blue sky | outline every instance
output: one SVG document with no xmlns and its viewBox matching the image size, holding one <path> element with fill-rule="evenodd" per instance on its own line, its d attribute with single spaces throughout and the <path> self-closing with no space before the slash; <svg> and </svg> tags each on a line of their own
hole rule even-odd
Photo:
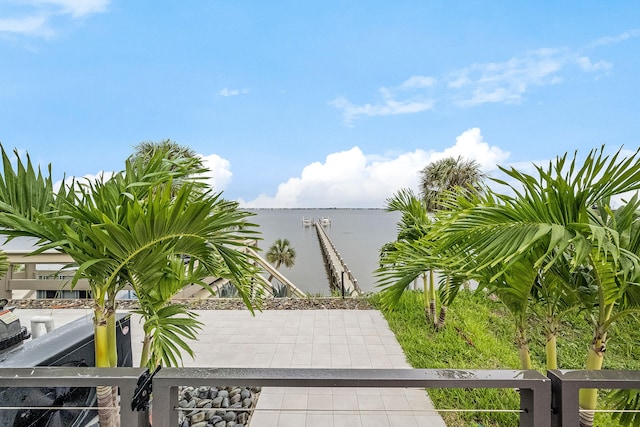
<svg viewBox="0 0 640 427">
<path fill-rule="evenodd" d="M 640 126 L 640 5 L 634 1 L 497 1 L 493 2 L 397 1 L 217 1 L 162 2 L 110 0 L 0 0 L 0 141 L 6 149 L 27 152 L 42 165 L 51 163 L 55 175 L 87 176 L 120 169 L 136 143 L 170 138 L 199 152 L 211 167 L 214 187 L 247 207 L 382 207 L 385 199 L 402 186 L 416 188 L 420 170 L 429 162 L 450 154 L 476 159 L 487 173 L 496 174 L 496 164 L 526 166 L 578 149 L 582 153 L 605 144 L 610 149 L 637 149 Z"/>
</svg>

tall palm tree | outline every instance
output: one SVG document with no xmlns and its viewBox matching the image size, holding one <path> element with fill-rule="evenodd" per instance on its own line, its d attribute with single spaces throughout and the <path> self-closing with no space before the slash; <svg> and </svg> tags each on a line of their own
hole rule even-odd
<svg viewBox="0 0 640 427">
<path fill-rule="evenodd" d="M 587 354 L 586 369 L 601 369 L 608 329 L 621 316 L 640 311 L 640 306 L 632 296 L 637 292 L 637 287 L 628 277 L 637 270 L 638 256 L 621 247 L 621 231 L 609 223 L 597 207 L 602 206 L 604 212 L 610 211 L 608 200 L 613 196 L 640 189 L 640 166 L 637 161 L 640 150 L 628 157 L 620 159 L 620 151 L 610 157 L 605 155 L 604 147 L 589 153 L 580 167 L 576 155 L 568 162 L 566 153 L 546 168 L 536 167 L 537 176 L 531 176 L 514 170 L 501 169 L 517 184 L 509 185 L 511 195 L 495 194 L 481 203 L 452 213 L 438 237 L 443 247 L 464 242 L 475 259 L 473 272 L 496 268 L 493 280 L 507 276 L 512 267 L 529 260 L 536 273 L 546 273 L 564 264 L 571 272 L 579 272 L 586 281 L 586 289 L 593 289 L 581 300 L 586 310 L 592 314 L 593 338 Z M 596 397 L 595 390 L 581 390 L 580 405 L 585 410 L 595 410 Z M 583 425 L 590 425 L 589 412 L 580 412 Z M 528 293 L 520 292 L 520 296 L 530 298 Z M 630 206 L 629 210 L 637 210 L 637 206 Z"/>
<path fill-rule="evenodd" d="M 426 236 L 431 226 L 431 220 L 428 215 L 425 203 L 409 189 L 402 189 L 386 200 L 386 211 L 391 212 L 401 212 L 401 218 L 397 225 L 398 234 L 396 242 L 387 243 L 381 248 L 380 255 L 381 267 L 379 271 L 381 277 L 396 267 L 399 261 L 399 256 L 397 252 L 401 247 L 396 244 L 414 242 Z M 435 325 L 436 321 L 436 295 L 433 269 L 426 269 L 418 275 L 422 277 L 426 320 Z M 388 294 L 383 293 L 383 303 L 394 305 L 397 301 L 394 296 L 389 299 L 384 296 Z M 417 279 L 417 275 L 409 283 Z"/>
<path fill-rule="evenodd" d="M 72 282 L 88 279 L 95 302 L 94 319 L 97 367 L 116 366 L 115 337 L 115 294 L 126 285 L 131 285 L 138 294 L 144 308 L 152 307 L 146 294 L 156 284 L 149 281 L 159 273 L 175 267 L 177 258 L 189 258 L 209 274 L 230 278 L 239 289 L 246 304 L 250 307 L 249 294 L 250 278 L 254 272 L 250 259 L 242 250 L 246 245 L 245 236 L 251 234 L 246 218 L 249 214 L 237 210 L 237 204 L 223 201 L 219 195 L 205 191 L 198 182 L 188 181 L 176 188 L 172 185 L 175 180 L 201 171 L 191 159 L 165 160 L 164 153 L 158 152 L 150 159 L 128 159 L 124 169 L 109 179 L 78 183 L 53 195 L 50 173 L 45 177 L 33 167 L 28 157 L 26 166 L 18 155 L 16 171 L 2 148 L 4 172 L 0 185 L 0 226 L 8 236 L 32 236 L 39 239 L 39 251 L 55 248 L 70 255 L 79 266 Z M 153 330 L 157 345 L 150 344 L 149 360 L 155 363 L 174 361 L 178 347 L 186 347 L 180 336 L 191 338 L 197 325 L 189 316 L 175 316 L 175 312 L 165 313 L 169 321 L 157 324 Z M 117 418 L 108 408 L 116 407 L 115 391 L 101 386 L 98 390 L 100 424 L 109 427 L 117 423 Z"/>
<path fill-rule="evenodd" d="M 134 147 L 134 152 L 131 157 L 133 161 L 139 158 L 148 160 L 154 157 L 158 152 L 162 152 L 165 159 L 172 161 L 182 159 L 194 159 L 199 162 L 198 166 L 202 166 L 201 162 L 196 152 L 190 147 L 181 145 L 170 139 L 166 139 L 158 142 L 148 141 L 141 142 Z"/>
<path fill-rule="evenodd" d="M 277 239 L 270 247 L 266 254 L 267 261 L 274 265 L 275 269 L 278 270 L 283 265 L 288 268 L 290 268 L 295 264 L 296 252 L 294 248 L 291 245 L 288 239 L 284 238 L 285 239 Z M 272 282 L 274 275 L 269 275 L 268 282 Z"/>
<path fill-rule="evenodd" d="M 481 171 L 478 163 L 473 160 L 465 160 L 460 157 L 456 158 L 448 157 L 428 164 L 421 172 L 421 194 L 426 204 L 427 210 L 432 211 L 438 210 L 442 208 L 442 200 L 446 192 L 450 191 L 459 186 L 459 191 L 476 191 L 481 184 L 485 176 Z"/>
</svg>

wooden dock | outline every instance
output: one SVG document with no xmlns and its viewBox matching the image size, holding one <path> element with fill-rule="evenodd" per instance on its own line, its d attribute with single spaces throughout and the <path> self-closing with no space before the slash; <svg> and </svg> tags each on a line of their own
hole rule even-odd
<svg viewBox="0 0 640 427">
<path fill-rule="evenodd" d="M 314 225 L 316 229 L 322 252 L 330 279 L 330 283 L 331 289 L 340 292 L 342 296 L 358 296 L 361 292 L 356 279 L 351 272 L 330 239 L 320 222 L 315 222 Z"/>
</svg>

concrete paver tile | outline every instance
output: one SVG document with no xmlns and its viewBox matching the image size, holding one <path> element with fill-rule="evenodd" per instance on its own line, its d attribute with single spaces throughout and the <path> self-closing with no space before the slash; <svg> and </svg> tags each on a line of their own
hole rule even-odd
<svg viewBox="0 0 640 427">
<path fill-rule="evenodd" d="M 294 353 L 292 358 L 291 360 L 291 364 L 292 366 L 297 365 L 308 365 L 310 366 L 312 362 L 312 354 L 310 353 Z"/>
<path fill-rule="evenodd" d="M 333 411 L 333 396 L 326 394 L 308 394 L 308 404 L 307 408 L 311 410 Z"/>
<path fill-rule="evenodd" d="M 441 417 L 438 415 L 429 416 L 425 415 L 416 415 L 415 418 L 419 427 L 446 427 L 446 425 Z"/>
<path fill-rule="evenodd" d="M 358 395 L 357 398 L 358 402 L 358 406 L 361 411 L 380 411 L 384 409 L 384 403 L 382 397 L 379 395 L 372 395 L 368 396 L 362 395 Z"/>
<path fill-rule="evenodd" d="M 269 411 L 254 411 L 254 412 L 250 420 L 250 425 L 264 427 L 277 427 L 279 418 L 279 412 Z"/>
<path fill-rule="evenodd" d="M 330 338 L 330 343 L 333 344 L 348 344 L 347 339 L 347 337 L 343 335 L 331 335 Z"/>
<path fill-rule="evenodd" d="M 284 392 L 280 393 L 267 392 L 263 391 L 259 397 L 256 405 L 256 409 L 277 409 L 277 410 L 281 409 L 284 396 Z"/>
<path fill-rule="evenodd" d="M 334 413 L 333 418 L 333 426 L 336 427 L 369 427 L 362 424 L 359 414 Z"/>
<path fill-rule="evenodd" d="M 388 414 L 389 423 L 391 427 L 418 427 L 418 423 L 413 415 L 399 414 Z"/>
<path fill-rule="evenodd" d="M 308 405 L 308 394 L 299 394 L 289 391 L 285 393 L 283 397 L 281 409 L 290 410 L 295 410 L 306 409 Z"/>
<path fill-rule="evenodd" d="M 306 423 L 306 412 L 281 412 L 278 421 L 278 427 L 305 427 Z"/>
<path fill-rule="evenodd" d="M 333 414 L 329 413 L 308 413 L 306 418 L 306 422 L 305 427 L 325 427 L 333 423 Z"/>
<path fill-rule="evenodd" d="M 361 422 L 363 426 L 372 427 L 390 427 L 390 424 L 386 414 L 373 414 L 361 413 L 360 418 L 361 418 Z"/>
<path fill-rule="evenodd" d="M 383 395 L 384 408 L 391 411 L 408 411 L 411 409 L 408 401 L 405 395 Z"/>
<path fill-rule="evenodd" d="M 354 392 L 354 394 L 332 394 L 333 404 L 333 409 L 336 411 L 341 411 L 358 410 L 358 401 L 357 396 Z"/>
<path fill-rule="evenodd" d="M 327 395 L 332 396 L 333 392 L 331 387 L 309 387 L 308 390 L 308 394 L 311 395 Z"/>
<path fill-rule="evenodd" d="M 330 344 L 330 353 L 333 354 L 349 354 L 349 346 L 346 344 Z"/>
</svg>

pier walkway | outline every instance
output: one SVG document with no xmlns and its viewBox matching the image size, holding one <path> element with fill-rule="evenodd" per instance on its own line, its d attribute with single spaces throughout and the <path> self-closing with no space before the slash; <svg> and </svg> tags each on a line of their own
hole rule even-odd
<svg viewBox="0 0 640 427">
<path fill-rule="evenodd" d="M 315 222 L 314 225 L 316 229 L 322 252 L 328 271 L 331 283 L 331 289 L 340 291 L 343 296 L 358 296 L 361 292 L 356 279 L 351 272 L 330 239 L 320 222 Z"/>
</svg>

